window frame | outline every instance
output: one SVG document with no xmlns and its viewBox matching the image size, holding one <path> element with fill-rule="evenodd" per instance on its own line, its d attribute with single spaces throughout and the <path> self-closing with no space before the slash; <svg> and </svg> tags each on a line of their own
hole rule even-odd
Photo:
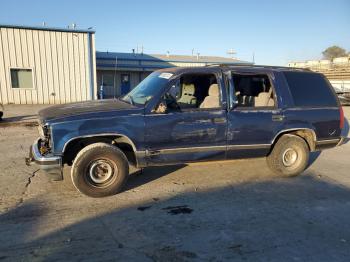
<svg viewBox="0 0 350 262">
<path fill-rule="evenodd" d="M 108 87 L 115 87 L 116 78 L 114 74 L 113 76 L 113 73 L 102 73 L 101 76 L 101 85 Z M 113 85 L 104 85 L 105 79 L 106 78 L 108 79 L 110 76 L 113 80 L 112 79 Z"/>
<path fill-rule="evenodd" d="M 232 98 L 233 100 L 234 101 L 230 101 L 229 106 L 230 110 L 245 111 L 254 111 L 267 110 L 274 111 L 279 108 L 278 107 L 277 101 L 276 90 L 271 72 L 253 72 L 249 71 L 243 72 L 239 72 L 230 70 L 230 75 L 229 88 L 228 93 L 229 91 L 228 97 Z M 269 78 L 268 79 L 270 82 L 273 93 L 274 106 L 250 107 L 239 107 L 237 101 L 237 96 L 235 95 L 235 90 L 236 90 L 233 79 L 234 79 L 234 75 L 244 75 L 248 76 L 261 75 L 265 75 Z M 232 94 L 231 95 L 231 91 L 234 91 Z"/>
<path fill-rule="evenodd" d="M 34 73 L 34 67 L 9 67 L 9 72 L 10 76 L 9 78 L 10 82 L 11 90 L 36 90 L 36 88 L 34 76 L 33 71 Z M 25 87 L 24 88 L 20 87 L 13 87 L 12 82 L 12 75 L 11 70 L 29 70 L 31 71 L 32 81 L 32 86 L 31 88 Z"/>
<path fill-rule="evenodd" d="M 184 73 L 177 75 L 168 85 L 165 89 L 165 90 L 161 95 L 158 101 L 152 111 L 155 114 L 159 114 L 155 112 L 155 111 L 157 107 L 161 101 L 164 95 L 175 85 L 176 85 L 177 81 L 180 81 L 181 77 L 185 75 L 213 75 L 216 79 L 217 83 L 219 87 L 219 99 L 220 105 L 219 107 L 211 108 L 199 108 L 201 107 L 193 108 L 180 108 L 180 110 L 179 111 L 175 111 L 169 112 L 165 114 L 178 113 L 195 112 L 212 111 L 219 110 L 223 110 L 223 96 L 222 91 L 223 93 L 222 85 L 219 76 L 220 75 L 216 72 L 184 72 Z M 182 89 L 181 92 L 182 94 Z"/>
</svg>

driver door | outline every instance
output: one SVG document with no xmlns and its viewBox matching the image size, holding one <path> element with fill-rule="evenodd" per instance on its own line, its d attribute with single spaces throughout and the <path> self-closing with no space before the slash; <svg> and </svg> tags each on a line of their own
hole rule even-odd
<svg viewBox="0 0 350 262">
<path fill-rule="evenodd" d="M 162 100 L 168 107 L 165 113 L 152 112 L 145 115 L 145 133 L 146 157 L 148 164 L 170 164 L 197 161 L 214 160 L 220 160 L 225 159 L 226 151 L 226 145 L 227 113 L 223 106 L 215 108 L 198 108 L 198 107 L 182 109 L 176 106 L 178 100 L 180 99 L 181 87 L 179 80 L 169 86 Z M 221 89 L 221 82 L 219 86 Z"/>
</svg>

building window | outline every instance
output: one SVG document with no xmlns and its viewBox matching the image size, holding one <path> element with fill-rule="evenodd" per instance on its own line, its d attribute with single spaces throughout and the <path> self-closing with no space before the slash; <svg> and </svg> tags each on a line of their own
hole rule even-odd
<svg viewBox="0 0 350 262">
<path fill-rule="evenodd" d="M 102 85 L 105 86 L 114 86 L 114 75 L 110 74 L 103 74 L 102 77 Z"/>
<path fill-rule="evenodd" d="M 11 68 L 10 70 L 11 76 L 11 80 L 12 88 L 20 88 L 31 89 L 33 88 L 33 84 L 32 69 L 23 69 Z"/>
</svg>

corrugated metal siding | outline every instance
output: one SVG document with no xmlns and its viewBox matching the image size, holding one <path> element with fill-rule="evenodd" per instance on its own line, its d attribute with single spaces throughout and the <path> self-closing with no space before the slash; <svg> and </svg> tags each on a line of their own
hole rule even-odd
<svg viewBox="0 0 350 262">
<path fill-rule="evenodd" d="M 130 89 L 132 89 L 140 82 L 139 79 L 140 81 L 140 76 L 138 72 L 130 72 Z"/>
<path fill-rule="evenodd" d="M 96 97 L 96 68 L 94 35 L 89 33 L 34 30 L 30 29 L 6 28 L 0 27 L 0 102 L 4 104 L 12 103 L 19 104 L 56 104 L 88 100 L 92 98 L 90 87 L 92 83 L 94 89 L 93 96 Z M 11 79 L 10 68 L 27 68 L 32 69 L 33 85 L 34 89 L 16 89 L 11 87 Z"/>
</svg>

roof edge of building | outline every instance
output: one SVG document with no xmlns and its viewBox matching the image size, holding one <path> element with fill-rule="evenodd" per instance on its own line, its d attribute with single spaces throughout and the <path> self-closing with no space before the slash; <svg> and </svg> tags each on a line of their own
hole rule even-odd
<svg viewBox="0 0 350 262">
<path fill-rule="evenodd" d="M 4 24 L 0 24 L 0 28 L 4 28 L 23 29 L 33 30 L 48 31 L 66 32 L 79 33 L 85 33 L 94 34 L 95 32 L 95 30 L 83 29 L 79 29 L 63 28 L 55 27 L 37 26 L 20 25 Z"/>
<path fill-rule="evenodd" d="M 220 64 L 254 64 L 254 63 L 247 61 L 236 59 L 230 59 L 225 57 L 211 56 L 201 56 L 197 59 L 195 56 L 185 55 L 171 55 L 169 56 L 157 54 L 149 54 L 145 53 L 141 54 L 137 53 L 117 52 L 105 52 L 96 50 L 97 59 L 104 60 L 115 60 L 116 58 L 121 60 L 141 60 L 159 62 L 168 62 L 197 63 Z M 123 55 L 119 58 L 118 55 Z"/>
</svg>

